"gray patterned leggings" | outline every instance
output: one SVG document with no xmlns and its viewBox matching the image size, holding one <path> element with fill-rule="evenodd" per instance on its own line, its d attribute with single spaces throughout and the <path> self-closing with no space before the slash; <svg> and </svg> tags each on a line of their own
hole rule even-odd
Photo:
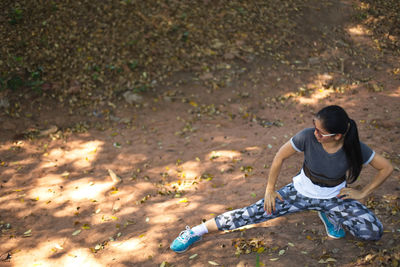
<svg viewBox="0 0 400 267">
<path fill-rule="evenodd" d="M 282 197 L 284 201 L 276 199 L 276 211 L 271 214 L 267 214 L 264 209 L 264 198 L 255 203 L 247 207 L 230 211 L 217 216 L 215 220 L 219 230 L 232 230 L 247 225 L 263 222 L 283 215 L 306 210 L 324 211 L 331 221 L 336 222 L 336 224 L 344 226 L 354 236 L 366 240 L 378 240 L 382 237 L 383 229 L 382 224 L 374 214 L 366 207 L 356 200 L 349 199 L 343 200 L 339 198 L 323 199 L 319 199 L 309 198 L 302 195 L 294 188 L 293 184 L 289 184 L 277 191 Z"/>
</svg>

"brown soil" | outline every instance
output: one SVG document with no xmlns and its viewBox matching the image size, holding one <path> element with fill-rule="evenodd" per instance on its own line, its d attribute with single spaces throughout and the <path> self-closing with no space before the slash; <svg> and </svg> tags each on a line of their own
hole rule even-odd
<svg viewBox="0 0 400 267">
<path fill-rule="evenodd" d="M 2 113 L 0 117 L 0 175 L 1 266 L 211 266 L 215 264 L 226 266 L 255 266 L 258 258 L 261 266 L 321 266 L 394 265 L 399 259 L 400 219 L 399 201 L 400 133 L 400 68 L 398 55 L 377 49 L 372 38 L 363 27 L 352 22 L 350 3 L 315 2 L 315 6 L 309 7 L 299 26 L 297 43 L 292 44 L 287 59 L 280 62 L 271 56 L 256 57 L 249 61 L 238 60 L 237 64 L 242 70 L 227 86 L 210 88 L 188 73 L 179 73 L 169 83 L 174 85 L 157 88 L 157 94 L 145 93 L 142 103 L 131 106 L 122 99 L 105 102 L 101 109 L 80 108 L 72 109 L 50 99 L 24 100 L 24 109 L 19 115 Z M 222 212 L 248 205 L 263 197 L 269 166 L 278 148 L 299 130 L 310 126 L 313 113 L 329 103 L 343 106 L 358 124 L 361 139 L 392 162 L 396 169 L 390 178 L 364 202 L 374 210 L 385 226 L 384 236 L 380 242 L 362 242 L 349 235 L 340 240 L 328 240 L 323 226 L 314 212 L 305 212 L 277 219 L 238 231 L 206 236 L 183 255 L 169 250 L 169 243 L 188 225 L 193 226 Z M 301 166 L 303 156 L 299 155 L 285 162 L 277 186 L 288 184 Z M 362 187 L 371 180 L 375 172 L 371 167 L 366 167 L 355 187 Z M 112 180 L 113 173 L 123 180 L 119 183 Z M 58 131 L 50 130 L 54 124 Z"/>
</svg>

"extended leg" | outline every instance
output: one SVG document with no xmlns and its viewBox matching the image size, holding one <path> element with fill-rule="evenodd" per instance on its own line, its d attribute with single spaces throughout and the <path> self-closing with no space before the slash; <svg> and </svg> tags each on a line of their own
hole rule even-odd
<svg viewBox="0 0 400 267">
<path fill-rule="evenodd" d="M 263 222 L 287 214 L 309 209 L 309 208 L 315 204 L 313 199 L 307 198 L 298 194 L 293 185 L 294 184 L 289 184 L 278 191 L 284 200 L 283 202 L 276 198 L 276 211 L 272 214 L 267 214 L 264 209 L 264 198 L 249 206 L 224 213 L 215 217 L 216 226 L 218 227 L 218 230 L 232 230 L 247 225 Z"/>
</svg>

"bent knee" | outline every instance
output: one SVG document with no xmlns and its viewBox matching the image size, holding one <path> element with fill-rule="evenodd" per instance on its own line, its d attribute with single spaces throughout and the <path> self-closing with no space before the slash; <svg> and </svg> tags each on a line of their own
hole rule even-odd
<svg viewBox="0 0 400 267">
<path fill-rule="evenodd" d="M 381 225 L 372 225 L 372 227 L 368 229 L 364 229 L 359 231 L 356 233 L 355 232 L 355 236 L 361 239 L 368 241 L 376 241 L 380 240 L 383 234 L 383 226 Z"/>
</svg>

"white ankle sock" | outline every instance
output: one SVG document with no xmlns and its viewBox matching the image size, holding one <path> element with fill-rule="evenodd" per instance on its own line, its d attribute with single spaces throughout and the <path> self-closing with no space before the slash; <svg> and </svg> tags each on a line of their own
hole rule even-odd
<svg viewBox="0 0 400 267">
<path fill-rule="evenodd" d="M 208 230 L 205 224 L 203 223 L 201 224 L 196 226 L 191 229 L 193 231 L 195 235 L 200 236 L 204 235 L 204 234 L 208 233 Z"/>
</svg>

